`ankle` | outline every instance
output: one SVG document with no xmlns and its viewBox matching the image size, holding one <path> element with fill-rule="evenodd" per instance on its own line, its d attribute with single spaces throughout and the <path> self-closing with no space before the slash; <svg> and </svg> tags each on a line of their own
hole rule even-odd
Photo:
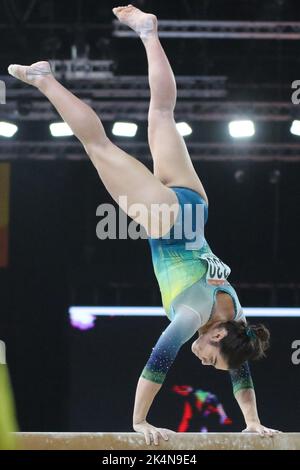
<svg viewBox="0 0 300 470">
<path fill-rule="evenodd" d="M 153 31 L 151 32 L 145 33 L 141 33 L 139 34 L 140 38 L 144 44 L 144 45 L 148 45 L 147 44 L 159 41 L 158 31 Z"/>
<path fill-rule="evenodd" d="M 137 31 L 141 39 L 146 41 L 150 39 L 151 38 L 158 38 L 158 26 L 157 19 L 155 15 L 151 15 L 149 14 L 145 20 L 140 24 L 136 31 Z"/>
<path fill-rule="evenodd" d="M 40 91 L 45 94 L 50 84 L 54 82 L 55 80 L 54 76 L 52 75 L 45 75 L 41 76 L 40 75 L 37 79 L 36 77 L 36 81 L 35 85 L 39 90 Z"/>
</svg>

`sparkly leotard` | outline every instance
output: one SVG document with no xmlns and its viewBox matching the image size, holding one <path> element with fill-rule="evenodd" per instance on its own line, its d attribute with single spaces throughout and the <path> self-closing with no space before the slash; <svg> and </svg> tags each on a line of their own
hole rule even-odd
<svg viewBox="0 0 300 470">
<path fill-rule="evenodd" d="M 237 294 L 233 288 L 227 281 L 230 271 L 229 267 L 213 254 L 204 236 L 204 229 L 208 216 L 208 206 L 202 197 L 196 192 L 187 188 L 173 187 L 179 203 L 179 212 L 173 227 L 166 236 L 157 239 L 149 238 L 154 269 L 159 284 L 164 308 L 171 323 L 161 335 L 142 373 L 143 378 L 158 383 L 162 383 L 181 346 L 187 341 L 203 326 L 208 322 L 211 316 L 217 293 L 221 291 L 227 293 L 232 299 L 235 311 L 234 321 L 246 321 Z M 252 382 L 248 366 L 246 363 L 241 369 L 230 372 L 235 393 L 242 388 L 252 388 Z M 223 280 L 224 284 L 218 287 L 210 281 Z"/>
</svg>

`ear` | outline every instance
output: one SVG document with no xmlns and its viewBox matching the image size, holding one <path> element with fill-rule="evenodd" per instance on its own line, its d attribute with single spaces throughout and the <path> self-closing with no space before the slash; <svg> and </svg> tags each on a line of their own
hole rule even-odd
<svg viewBox="0 0 300 470">
<path fill-rule="evenodd" d="M 227 331 L 226 329 L 222 327 L 223 328 L 215 328 L 213 332 L 212 333 L 211 340 L 213 340 L 215 342 L 220 342 L 226 335 L 227 337 Z"/>
</svg>

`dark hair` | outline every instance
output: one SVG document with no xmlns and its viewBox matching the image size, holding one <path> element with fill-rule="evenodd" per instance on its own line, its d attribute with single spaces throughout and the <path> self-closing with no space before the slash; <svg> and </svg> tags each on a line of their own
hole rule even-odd
<svg viewBox="0 0 300 470">
<path fill-rule="evenodd" d="M 265 351 L 268 349 L 270 341 L 270 332 L 263 324 L 251 325 L 242 322 L 228 321 L 221 325 L 227 330 L 227 334 L 220 342 L 220 351 L 225 360 L 227 361 L 229 369 L 237 369 L 245 362 L 249 360 L 258 360 L 265 357 Z"/>
</svg>

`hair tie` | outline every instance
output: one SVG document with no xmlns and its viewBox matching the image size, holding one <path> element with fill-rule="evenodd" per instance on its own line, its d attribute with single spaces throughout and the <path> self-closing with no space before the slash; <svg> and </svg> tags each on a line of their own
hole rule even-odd
<svg viewBox="0 0 300 470">
<path fill-rule="evenodd" d="M 254 330 L 249 326 L 247 326 L 245 331 L 247 336 L 251 339 L 249 340 L 252 340 L 256 338 L 256 334 Z"/>
</svg>

